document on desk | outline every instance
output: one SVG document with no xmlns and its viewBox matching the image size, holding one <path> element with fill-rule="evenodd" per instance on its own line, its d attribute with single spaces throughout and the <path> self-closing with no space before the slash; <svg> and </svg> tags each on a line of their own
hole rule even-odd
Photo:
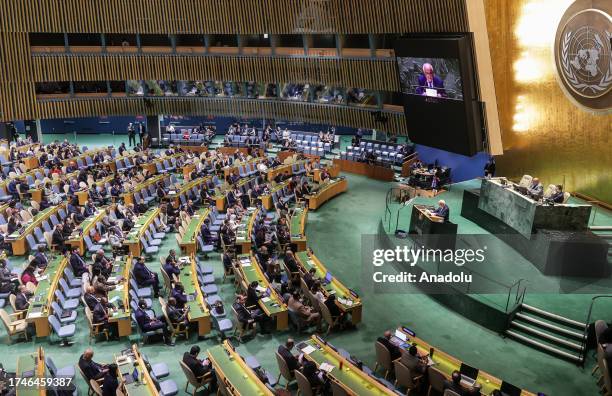
<svg viewBox="0 0 612 396">
<path fill-rule="evenodd" d="M 260 299 L 262 300 L 261 301 L 264 303 L 266 303 L 271 300 L 269 297 L 264 297 Z"/>
<path fill-rule="evenodd" d="M 249 262 L 241 262 L 241 266 L 244 267 L 250 267 L 252 264 Z"/>
<path fill-rule="evenodd" d="M 317 350 L 316 349 L 316 348 L 310 345 L 309 345 L 305 347 L 301 350 L 305 355 L 308 355 Z"/>
<path fill-rule="evenodd" d="M 328 373 L 329 373 L 336 367 L 326 362 L 323 362 L 319 367 L 319 369 Z"/>
</svg>

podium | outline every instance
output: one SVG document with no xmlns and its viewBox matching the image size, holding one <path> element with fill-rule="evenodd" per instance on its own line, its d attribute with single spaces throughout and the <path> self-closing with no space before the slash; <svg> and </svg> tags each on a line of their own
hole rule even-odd
<svg viewBox="0 0 612 396">
<path fill-rule="evenodd" d="M 443 218 L 430 214 L 430 211 L 434 209 L 425 205 L 413 205 L 412 213 L 409 232 L 414 240 L 426 247 L 436 249 L 454 249 L 456 244 L 457 224 L 449 222 L 445 222 Z"/>
</svg>

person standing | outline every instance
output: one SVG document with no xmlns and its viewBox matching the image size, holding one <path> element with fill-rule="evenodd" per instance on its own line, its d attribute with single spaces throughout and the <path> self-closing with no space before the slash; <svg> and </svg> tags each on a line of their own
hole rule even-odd
<svg viewBox="0 0 612 396">
<path fill-rule="evenodd" d="M 140 122 L 139 125 L 139 137 L 141 146 L 145 147 L 143 145 L 144 138 L 146 134 L 146 128 L 143 122 Z"/>
<path fill-rule="evenodd" d="M 131 146 L 135 146 L 136 145 L 135 134 L 135 129 L 133 123 L 129 123 L 127 129 L 129 141 L 129 145 Z"/>
</svg>

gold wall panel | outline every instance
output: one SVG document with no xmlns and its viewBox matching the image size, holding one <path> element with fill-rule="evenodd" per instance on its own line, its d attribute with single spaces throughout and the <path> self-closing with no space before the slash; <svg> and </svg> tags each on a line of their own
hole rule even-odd
<svg viewBox="0 0 612 396">
<path fill-rule="evenodd" d="M 356 87 L 377 90 L 396 91 L 400 89 L 395 60 L 373 60 L 298 58 L 246 57 L 176 56 L 134 55 L 130 56 L 118 55 L 89 55 L 85 56 L 73 55 L 45 55 L 32 57 L 32 79 L 37 82 L 54 81 L 91 81 L 106 80 L 119 81 L 135 79 L 172 80 L 205 80 L 314 83 L 345 87 Z"/>
<path fill-rule="evenodd" d="M 188 33 L 287 33 L 310 32 L 367 33 L 391 33 L 429 31 L 440 32 L 467 31 L 466 14 L 464 0 L 240 0 L 31 0 L 5 0 L 0 3 L 0 31 L 27 32 L 49 32 Z"/>
<path fill-rule="evenodd" d="M 77 115 L 81 117 L 90 117 L 104 115 L 141 115 L 176 114 L 238 116 L 249 118 L 271 118 L 338 125 L 360 128 L 376 129 L 399 134 L 405 134 L 406 129 L 404 113 L 386 113 L 387 123 L 376 122 L 368 109 L 354 107 L 321 105 L 309 103 L 283 102 L 279 101 L 199 99 L 171 99 L 167 98 L 159 99 L 151 98 L 146 102 L 141 99 L 132 98 L 94 99 L 87 99 L 56 101 L 39 101 L 38 105 L 40 118 L 56 118 L 73 117 Z"/>
<path fill-rule="evenodd" d="M 612 114 L 592 114 L 577 107 L 563 93 L 556 79 L 552 48 L 558 21 L 572 0 L 485 0 L 495 84 L 505 154 L 497 159 L 499 174 L 517 178 L 525 174 L 540 177 L 545 184 L 565 184 L 566 190 L 580 192 L 606 202 L 612 202 Z"/>
</svg>

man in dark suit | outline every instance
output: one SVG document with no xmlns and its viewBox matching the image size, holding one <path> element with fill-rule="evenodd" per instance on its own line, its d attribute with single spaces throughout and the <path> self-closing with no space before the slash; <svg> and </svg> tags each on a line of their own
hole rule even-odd
<svg viewBox="0 0 612 396">
<path fill-rule="evenodd" d="M 562 204 L 565 199 L 565 198 L 562 185 L 558 185 L 556 186 L 557 190 L 555 193 L 550 196 L 550 200 L 551 200 L 555 203 Z"/>
<path fill-rule="evenodd" d="M 449 213 L 450 211 L 444 200 L 440 200 L 438 203 L 438 208 L 431 213 L 433 214 L 444 219 L 444 223 L 449 221 Z"/>
<path fill-rule="evenodd" d="M 98 324 L 102 324 L 101 328 L 108 330 L 109 328 L 109 324 L 108 320 L 109 318 L 107 308 L 108 301 L 107 301 L 106 297 L 102 297 L 99 301 L 94 307 L 92 314 L 92 322 Z"/>
<path fill-rule="evenodd" d="M 391 336 L 391 331 L 388 330 L 384 332 L 384 336 L 377 339 L 377 341 L 384 345 L 389 352 L 391 357 L 391 360 L 394 360 L 400 357 L 401 357 L 401 352 L 398 346 L 397 346 L 390 342 Z"/>
<path fill-rule="evenodd" d="M 140 122 L 138 126 L 138 128 L 140 144 L 143 145 L 144 138 L 146 134 L 146 128 L 143 122 Z"/>
<path fill-rule="evenodd" d="M 134 146 L 136 145 L 135 134 L 135 129 L 132 123 L 129 123 L 128 128 L 127 127 L 129 142 L 130 146 Z"/>
<path fill-rule="evenodd" d="M 154 290 L 154 297 L 157 298 L 159 297 L 159 293 L 160 285 L 157 273 L 153 272 L 146 267 L 144 259 L 141 257 L 137 258 L 137 259 L 133 269 L 133 275 L 135 279 L 138 286 L 143 287 L 151 286 Z"/>
<path fill-rule="evenodd" d="M 424 73 L 418 76 L 418 86 L 415 92 L 420 95 L 427 95 L 427 89 L 433 89 L 437 91 L 437 97 L 446 97 L 446 93 L 444 89 L 444 81 L 434 74 L 434 70 L 432 65 L 428 63 L 424 63 L 422 69 Z"/>
<path fill-rule="evenodd" d="M 63 225 L 60 223 L 56 225 L 54 230 L 52 234 L 52 245 L 55 245 L 60 252 L 64 252 L 66 248 L 65 242 L 65 238 L 63 234 Z"/>
<path fill-rule="evenodd" d="M 408 368 L 416 375 L 418 373 L 423 374 L 427 369 L 427 358 L 419 355 L 417 348 L 414 344 L 409 348 L 408 353 L 404 353 L 401 357 L 401 362 Z"/>
<path fill-rule="evenodd" d="M 103 378 L 108 370 L 107 366 L 102 364 L 97 363 L 93 361 L 93 357 L 94 353 L 92 349 L 88 348 L 81 356 L 78 363 L 79 367 L 87 379 L 90 380 L 92 379 L 97 380 Z"/>
<path fill-rule="evenodd" d="M 188 366 L 195 376 L 197 380 L 201 383 L 206 378 L 204 378 L 208 373 L 211 380 L 209 384 L 209 394 L 212 394 L 215 390 L 217 386 L 217 382 L 215 373 L 211 363 L 208 359 L 200 360 L 198 356 L 200 352 L 200 347 L 196 345 L 191 347 L 189 352 L 185 352 L 182 360 L 184 364 Z"/>
<path fill-rule="evenodd" d="M 87 286 L 86 291 L 83 296 L 85 302 L 91 311 L 93 312 L 96 306 L 100 303 L 100 299 L 95 293 L 95 289 L 92 285 L 88 285 L 90 286 Z"/>
<path fill-rule="evenodd" d="M 176 256 L 175 249 L 174 251 L 173 249 L 169 251 L 169 255 L 166 259 L 165 262 L 162 267 L 168 276 L 172 279 L 173 275 L 177 278 L 180 274 L 180 270 Z"/>
<path fill-rule="evenodd" d="M 291 372 L 301 367 L 301 363 L 298 357 L 294 356 L 291 351 L 294 346 L 294 341 L 292 338 L 288 338 L 285 344 L 279 346 L 277 351 L 283 358 L 287 364 Z"/>
<path fill-rule="evenodd" d="M 82 257 L 80 256 L 78 247 L 73 249 L 69 262 L 73 272 L 76 277 L 81 277 L 85 273 L 89 271 L 86 264 Z"/>
<path fill-rule="evenodd" d="M 21 285 L 20 287 L 19 285 L 19 291 L 16 295 L 15 306 L 18 311 L 27 310 L 29 306 L 29 299 L 31 295 L 27 290 L 26 286 L 25 285 Z"/>
<path fill-rule="evenodd" d="M 303 279 L 306 285 L 309 289 L 311 288 L 315 281 L 316 275 L 316 269 L 312 268 L 303 276 Z"/>
<path fill-rule="evenodd" d="M 43 269 L 47 267 L 48 263 L 48 259 L 44 253 L 45 247 L 41 246 L 39 246 L 37 251 L 35 255 L 34 254 L 34 259 L 33 261 L 38 268 Z"/>
<path fill-rule="evenodd" d="M 138 308 L 135 312 L 135 317 L 138 325 L 143 332 L 148 332 L 155 331 L 161 329 L 163 332 L 164 342 L 169 346 L 174 346 L 174 343 L 171 338 L 171 334 L 167 327 L 167 324 L 158 318 L 151 318 L 146 312 L 147 306 L 145 301 L 141 299 L 138 303 Z"/>
<path fill-rule="evenodd" d="M 247 289 L 246 306 L 248 307 L 257 306 L 259 301 L 260 297 L 258 293 L 257 288 L 259 285 L 257 281 L 252 281 L 249 285 Z"/>
<path fill-rule="evenodd" d="M 245 329 L 252 329 L 252 335 L 255 336 L 256 334 L 256 322 L 261 321 L 264 315 L 261 310 L 257 309 L 251 311 L 245 306 L 246 300 L 246 296 L 242 294 L 239 294 L 236 299 L 235 303 L 233 304 L 233 308 L 236 312 L 238 321 L 240 322 Z"/>
<path fill-rule="evenodd" d="M 188 327 L 189 323 L 187 316 L 187 310 L 183 308 L 178 307 L 177 300 L 173 297 L 169 297 L 166 307 L 166 312 L 170 321 L 175 327 L 182 323 Z"/>
<path fill-rule="evenodd" d="M 285 266 L 288 268 L 290 272 L 294 273 L 299 272 L 299 268 L 294 254 L 292 250 L 288 248 L 285 254 L 284 261 Z"/>
</svg>

